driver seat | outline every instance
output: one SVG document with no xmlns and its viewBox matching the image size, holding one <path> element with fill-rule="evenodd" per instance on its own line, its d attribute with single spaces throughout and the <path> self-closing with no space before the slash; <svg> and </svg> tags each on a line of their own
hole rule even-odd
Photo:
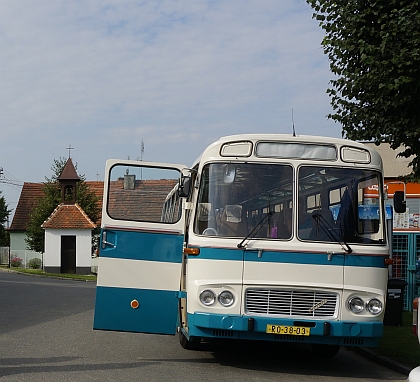
<svg viewBox="0 0 420 382">
<path fill-rule="evenodd" d="M 243 215 L 243 210 L 241 205 L 226 205 L 220 215 L 218 215 L 217 224 L 218 228 L 218 232 L 220 236 L 241 237 L 245 237 L 247 234 L 247 224 L 246 220 Z"/>
</svg>

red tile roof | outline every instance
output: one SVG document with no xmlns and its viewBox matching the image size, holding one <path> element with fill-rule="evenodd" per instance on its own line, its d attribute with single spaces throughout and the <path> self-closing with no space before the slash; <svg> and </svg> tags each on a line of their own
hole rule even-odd
<svg viewBox="0 0 420 382">
<path fill-rule="evenodd" d="M 166 197 L 176 183 L 176 180 L 169 180 L 161 179 L 159 180 L 136 180 L 134 185 L 136 189 L 131 192 L 124 189 L 124 184 L 123 180 L 114 181 L 110 191 L 108 208 L 114 218 L 119 219 L 155 221 L 160 218 L 162 211 L 162 207 Z M 9 231 L 25 231 L 30 219 L 30 215 L 35 207 L 39 199 L 44 196 L 43 187 L 43 183 L 24 183 L 20 197 L 12 223 Z M 100 226 L 100 218 L 95 223 L 85 220 L 87 216 L 79 205 L 79 209 L 65 209 L 61 208 L 58 212 L 59 205 L 56 209 L 43 225 L 44 228 L 79 228 L 78 224 L 81 224 L 80 229 L 88 226 L 90 230 L 95 226 Z M 102 209 L 103 189 L 103 181 L 87 181 L 85 182 L 99 199 L 98 206 Z M 58 217 L 64 220 L 61 222 L 57 221 Z M 80 223 L 75 221 L 80 218 Z M 75 205 L 66 205 L 70 207 Z"/>
<path fill-rule="evenodd" d="M 112 181 L 109 192 L 108 213 L 115 219 L 142 221 L 159 221 L 162 213 L 162 208 L 166 198 L 177 182 L 176 180 L 159 179 L 161 180 L 137 180 L 135 181 L 133 190 L 124 190 L 124 180 Z"/>
<path fill-rule="evenodd" d="M 104 186 L 104 182 L 102 181 L 85 181 L 84 183 L 88 185 L 90 190 L 94 193 L 99 200 L 98 199 L 97 205 L 99 206 L 100 210 L 102 210 L 103 192 Z"/>
<path fill-rule="evenodd" d="M 25 182 L 23 186 L 13 219 L 11 226 L 8 230 L 11 231 L 26 231 L 30 219 L 30 215 L 36 206 L 38 202 L 44 195 L 43 189 L 44 183 L 29 183 Z M 103 187 L 103 181 L 86 181 L 86 183 L 99 199 L 98 204 L 99 208 L 102 209 Z M 96 223 L 96 225 L 100 225 L 100 217 Z"/>
<path fill-rule="evenodd" d="M 97 226 L 89 218 L 83 210 L 78 204 L 70 205 L 62 203 L 56 208 L 50 216 L 41 226 L 42 228 L 47 229 L 93 229 Z"/>
<path fill-rule="evenodd" d="M 23 186 L 16 210 L 13 219 L 12 223 L 9 229 L 11 231 L 25 231 L 27 227 L 29 220 L 30 215 L 38 202 L 44 195 L 43 189 L 44 183 L 29 183 L 25 182 Z"/>
</svg>

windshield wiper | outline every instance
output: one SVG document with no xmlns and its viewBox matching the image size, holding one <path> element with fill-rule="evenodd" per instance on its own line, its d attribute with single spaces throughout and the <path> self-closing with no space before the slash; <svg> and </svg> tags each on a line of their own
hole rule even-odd
<svg viewBox="0 0 420 382">
<path fill-rule="evenodd" d="M 352 253 L 352 248 L 348 245 L 346 241 L 344 241 L 327 220 L 320 212 L 314 212 L 312 215 L 313 219 L 315 219 L 317 223 L 317 230 L 319 226 L 320 227 L 328 237 L 331 241 L 335 241 L 338 242 L 346 253 Z"/>
<path fill-rule="evenodd" d="M 266 220 L 268 220 L 274 213 L 274 211 L 269 211 L 259 222 L 254 228 L 251 232 L 249 232 L 246 236 L 237 246 L 239 248 L 244 248 L 246 247 L 246 243 L 244 246 L 244 243 L 247 239 L 248 241 L 253 238 L 252 237 L 260 231 L 264 224 Z"/>
</svg>

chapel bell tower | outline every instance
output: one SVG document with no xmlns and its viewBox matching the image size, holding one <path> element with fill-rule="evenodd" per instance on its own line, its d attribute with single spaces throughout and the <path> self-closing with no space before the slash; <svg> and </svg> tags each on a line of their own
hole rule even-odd
<svg viewBox="0 0 420 382">
<path fill-rule="evenodd" d="M 62 191 L 61 202 L 68 205 L 76 203 L 76 184 L 81 180 L 77 174 L 74 166 L 70 157 L 69 158 L 64 167 L 58 179 L 59 183 L 60 181 Z"/>
</svg>

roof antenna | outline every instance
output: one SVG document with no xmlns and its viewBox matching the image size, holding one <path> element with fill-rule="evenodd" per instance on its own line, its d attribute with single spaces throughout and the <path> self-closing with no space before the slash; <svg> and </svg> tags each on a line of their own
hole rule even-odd
<svg viewBox="0 0 420 382">
<path fill-rule="evenodd" d="M 292 121 L 292 125 L 293 137 L 296 137 L 295 127 L 294 123 L 294 119 L 293 108 L 291 109 Z"/>
</svg>

